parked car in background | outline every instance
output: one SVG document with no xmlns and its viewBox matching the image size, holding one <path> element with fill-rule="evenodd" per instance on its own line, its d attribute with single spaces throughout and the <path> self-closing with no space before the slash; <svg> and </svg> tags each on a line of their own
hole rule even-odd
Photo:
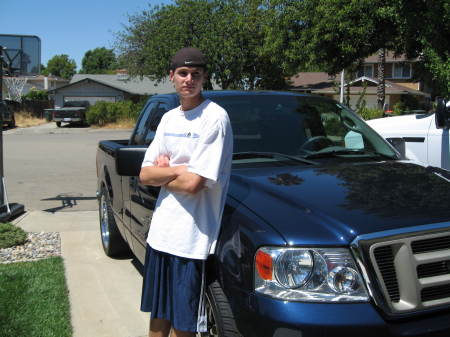
<svg viewBox="0 0 450 337">
<path fill-rule="evenodd" d="M 432 166 L 450 170 L 450 140 L 449 136 L 450 120 L 450 101 L 439 100 L 435 111 L 428 113 L 418 113 L 392 117 L 375 119 L 367 121 L 370 126 L 387 140 L 393 144 L 401 154 L 405 158 L 412 160 L 426 166 Z"/>
<path fill-rule="evenodd" d="M 1 100 L 0 103 L 0 112 L 3 124 L 10 128 L 15 127 L 15 114 L 13 110 L 8 105 L 5 101 Z"/>
<path fill-rule="evenodd" d="M 55 122 L 58 127 L 61 127 L 62 123 L 75 123 L 81 125 L 87 125 L 86 112 L 90 105 L 88 101 L 68 101 L 64 103 L 63 107 L 57 107 L 53 109 L 45 109 L 44 111 L 51 114 L 51 120 Z"/>
<path fill-rule="evenodd" d="M 233 129 L 234 147 L 232 172 L 216 250 L 207 260 L 207 296 L 208 330 L 202 337 L 293 337 L 344 336 L 348 337 L 425 336 L 450 336 L 450 175 L 400 159 L 394 148 L 348 108 L 328 98 L 291 92 L 217 91 L 203 94 L 227 110 Z M 145 106 L 129 139 L 100 141 L 96 161 L 98 181 L 97 194 L 99 202 L 100 238 L 107 256 L 116 256 L 129 249 L 144 263 L 146 242 L 152 215 L 157 203 L 159 188 L 143 185 L 138 177 L 145 151 L 154 138 L 156 129 L 164 113 L 179 105 L 178 95 L 153 95 Z M 182 136 L 193 142 L 200 141 L 187 131 Z"/>
</svg>

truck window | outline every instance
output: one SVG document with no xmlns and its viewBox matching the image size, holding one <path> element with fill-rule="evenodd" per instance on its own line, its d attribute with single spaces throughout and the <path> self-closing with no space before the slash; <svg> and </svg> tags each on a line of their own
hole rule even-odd
<svg viewBox="0 0 450 337">
<path fill-rule="evenodd" d="M 148 128 L 149 120 L 149 116 L 151 116 L 158 105 L 158 102 L 154 101 L 148 104 L 145 108 L 145 109 L 140 115 L 136 129 L 134 134 L 132 138 L 132 144 L 139 145 L 143 145 L 147 128 Z"/>
<path fill-rule="evenodd" d="M 148 124 L 148 128 L 146 134 L 144 142 L 147 146 L 152 141 L 154 137 L 158 126 L 164 113 L 168 111 L 168 107 L 166 103 L 164 103 L 160 102 L 155 110 L 151 112 L 150 119 Z"/>
</svg>

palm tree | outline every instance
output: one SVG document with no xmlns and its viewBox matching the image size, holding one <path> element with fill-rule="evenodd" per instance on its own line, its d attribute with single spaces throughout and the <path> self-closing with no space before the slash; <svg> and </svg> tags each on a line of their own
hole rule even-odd
<svg viewBox="0 0 450 337">
<path fill-rule="evenodd" d="M 385 49 L 381 47 L 378 51 L 378 76 L 377 97 L 377 104 L 379 109 L 383 109 L 385 100 Z"/>
</svg>

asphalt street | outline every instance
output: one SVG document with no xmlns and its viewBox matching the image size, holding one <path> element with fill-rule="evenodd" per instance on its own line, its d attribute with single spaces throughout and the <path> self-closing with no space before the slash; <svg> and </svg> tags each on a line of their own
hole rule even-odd
<svg viewBox="0 0 450 337">
<path fill-rule="evenodd" d="M 56 127 L 55 123 L 50 123 L 39 126 L 27 128 L 19 128 L 3 131 L 3 149 L 4 171 L 7 193 L 9 201 L 24 204 L 26 210 L 39 210 L 53 213 L 57 212 L 97 210 L 98 208 L 95 196 L 96 190 L 96 166 L 95 161 L 97 145 L 100 140 L 111 139 L 128 139 L 132 130 L 116 130 L 85 128 L 64 126 L 60 128 Z"/>
</svg>

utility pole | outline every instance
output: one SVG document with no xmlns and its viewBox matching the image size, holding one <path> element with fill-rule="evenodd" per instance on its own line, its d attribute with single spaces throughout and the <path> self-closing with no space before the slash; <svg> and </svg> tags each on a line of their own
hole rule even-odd
<svg viewBox="0 0 450 337">
<path fill-rule="evenodd" d="M 0 222 L 7 222 L 12 218 L 24 212 L 24 207 L 22 204 L 14 203 L 9 203 L 7 197 L 5 179 L 4 175 L 3 154 L 3 113 L 0 113 L 0 176 L 1 180 L 0 185 Z M 0 45 L 0 102 L 4 101 L 3 100 L 3 53 L 4 47 Z"/>
</svg>

